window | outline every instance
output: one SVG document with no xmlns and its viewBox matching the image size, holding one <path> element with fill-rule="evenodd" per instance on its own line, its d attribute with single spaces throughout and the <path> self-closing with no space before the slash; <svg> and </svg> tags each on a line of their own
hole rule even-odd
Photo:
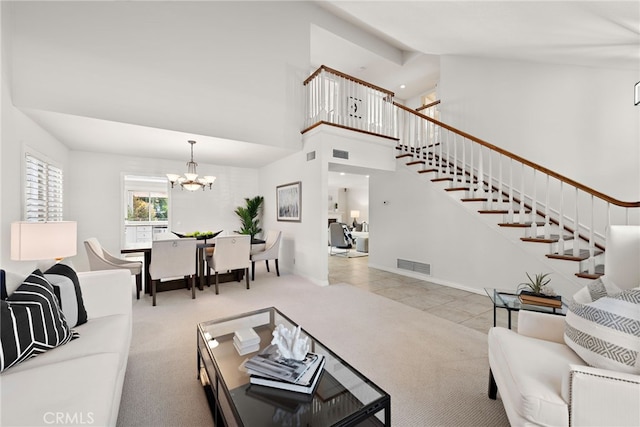
<svg viewBox="0 0 640 427">
<path fill-rule="evenodd" d="M 29 153 L 25 153 L 25 220 L 33 222 L 55 221 L 59 221 L 63 220 L 63 173 L 61 169 Z"/>
<path fill-rule="evenodd" d="M 167 192 L 156 192 L 129 190 L 127 193 L 127 221 L 167 221 L 168 217 L 168 203 Z"/>
<path fill-rule="evenodd" d="M 123 186 L 123 233 L 121 237 L 124 245 L 152 242 L 157 234 L 167 232 L 169 219 L 169 201 L 168 182 L 166 177 L 151 176 L 124 175 Z"/>
</svg>

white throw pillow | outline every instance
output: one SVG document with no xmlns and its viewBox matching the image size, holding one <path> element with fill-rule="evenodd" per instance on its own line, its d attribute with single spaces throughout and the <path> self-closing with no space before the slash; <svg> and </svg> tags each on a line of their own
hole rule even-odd
<svg viewBox="0 0 640 427">
<path fill-rule="evenodd" d="M 617 287 L 606 280 L 599 279 L 587 287 L 587 291 L 583 289 L 574 295 L 574 301 L 570 303 L 566 318 L 565 335 L 565 343 L 571 348 L 590 366 L 624 372 L 640 374 L 640 287 L 616 292 Z"/>
</svg>

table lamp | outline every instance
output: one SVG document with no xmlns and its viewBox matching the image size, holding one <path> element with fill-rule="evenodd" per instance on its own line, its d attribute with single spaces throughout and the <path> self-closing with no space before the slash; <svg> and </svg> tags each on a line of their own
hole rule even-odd
<svg viewBox="0 0 640 427">
<path fill-rule="evenodd" d="M 359 218 L 360 214 L 359 210 L 351 210 L 350 214 L 353 219 L 353 224 L 352 224 L 354 228 L 357 226 L 357 219 Z"/>
<path fill-rule="evenodd" d="M 23 261 L 41 261 L 54 260 L 59 261 L 63 258 L 76 255 L 77 251 L 77 223 L 74 221 L 53 221 L 51 222 L 13 222 L 11 225 L 11 259 Z"/>
</svg>

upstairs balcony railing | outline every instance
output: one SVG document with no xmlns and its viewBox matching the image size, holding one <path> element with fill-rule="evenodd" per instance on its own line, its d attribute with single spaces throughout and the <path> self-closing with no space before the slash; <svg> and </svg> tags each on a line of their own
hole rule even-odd
<svg viewBox="0 0 640 427">
<path fill-rule="evenodd" d="M 397 140 L 400 153 L 411 157 L 410 164 L 422 164 L 422 171 L 435 174 L 434 180 L 449 181 L 448 189 L 467 192 L 463 200 L 484 202 L 484 213 L 504 213 L 502 225 L 525 228 L 527 236 L 523 240 L 553 243 L 557 257 L 582 262 L 589 275 L 594 273 L 598 254 L 604 249 L 607 226 L 611 224 L 640 224 L 640 201 L 626 202 L 612 197 L 439 121 L 438 109 L 439 101 L 420 107 L 420 113 L 394 101 L 392 92 L 327 67 L 323 65 L 305 81 L 305 119 L 303 133 L 321 124 L 327 124 Z"/>
<path fill-rule="evenodd" d="M 396 109 L 393 104 L 394 93 L 335 70 L 323 65 L 304 81 L 305 90 L 305 117 L 303 133 L 321 124 L 326 124 L 393 139 L 397 133 L 395 123 L 397 115 Z"/>
</svg>

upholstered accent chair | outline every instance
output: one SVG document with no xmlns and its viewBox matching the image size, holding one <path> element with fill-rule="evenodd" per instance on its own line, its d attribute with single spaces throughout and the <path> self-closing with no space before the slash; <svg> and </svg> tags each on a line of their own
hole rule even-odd
<svg viewBox="0 0 640 427">
<path fill-rule="evenodd" d="M 211 257 L 207 257 L 207 285 L 210 286 L 210 274 L 212 269 L 215 274 L 215 292 L 219 295 L 219 273 L 235 270 L 244 270 L 246 281 L 246 288 L 250 290 L 249 275 L 251 240 L 251 235 L 233 235 L 229 236 L 219 237 L 214 238 L 215 248 Z"/>
<path fill-rule="evenodd" d="M 187 282 L 192 292 L 192 299 L 196 299 L 195 292 L 196 283 L 195 279 L 197 275 L 196 268 L 196 250 L 197 240 L 194 238 L 175 238 L 152 241 L 151 260 L 149 270 L 152 281 L 152 304 L 156 307 L 156 298 L 157 282 L 164 280 L 168 280 L 184 278 Z"/>
<path fill-rule="evenodd" d="M 605 275 L 574 294 L 566 317 L 524 310 L 519 311 L 517 332 L 501 327 L 493 327 L 488 333 L 488 355 L 490 368 L 489 397 L 495 400 L 498 391 L 511 425 L 519 426 L 640 426 L 640 297 L 640 226 L 610 226 L 607 232 L 605 256 Z"/>
<path fill-rule="evenodd" d="M 136 284 L 136 298 L 139 299 L 142 286 L 142 262 L 125 260 L 114 256 L 104 249 L 97 239 L 92 237 L 84 241 L 85 247 L 89 262 L 90 271 L 118 269 L 127 269 L 135 276 Z"/>
<path fill-rule="evenodd" d="M 251 266 L 251 280 L 255 280 L 255 262 L 265 260 L 267 271 L 270 272 L 269 264 L 269 260 L 274 260 L 277 276 L 280 276 L 279 271 L 279 266 L 278 261 L 280 244 L 282 235 L 282 231 L 269 230 L 267 233 L 264 248 L 264 250 L 253 253 L 250 254 Z"/>
<path fill-rule="evenodd" d="M 346 225 L 347 224 L 336 222 L 330 224 L 328 232 L 329 236 L 330 255 L 335 255 L 348 256 L 349 250 L 353 247 L 352 240 L 349 238 L 350 234 Z M 334 253 L 334 249 L 340 249 L 343 251 L 335 252 Z"/>
</svg>

